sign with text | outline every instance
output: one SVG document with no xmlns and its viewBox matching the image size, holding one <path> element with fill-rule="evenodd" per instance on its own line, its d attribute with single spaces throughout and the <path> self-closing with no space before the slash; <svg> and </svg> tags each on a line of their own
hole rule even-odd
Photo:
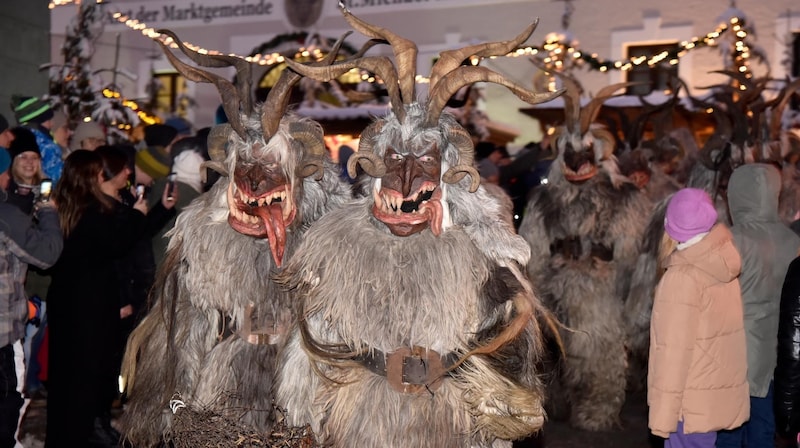
<svg viewBox="0 0 800 448">
<path fill-rule="evenodd" d="M 328 0 L 146 0 L 117 0 L 100 4 L 103 10 L 104 23 L 109 26 L 123 26 L 112 17 L 116 12 L 153 28 L 165 27 L 172 28 L 272 21 L 286 21 L 299 28 L 307 28 L 313 26 L 322 17 L 341 17 L 337 1 Z M 357 15 L 364 15 L 449 8 L 461 8 L 472 5 L 495 5 L 499 3 L 518 3 L 532 0 L 344 0 L 344 5 Z M 75 9 L 68 7 L 57 7 L 51 14 L 51 30 L 63 30 L 70 18 L 75 14 Z"/>
</svg>

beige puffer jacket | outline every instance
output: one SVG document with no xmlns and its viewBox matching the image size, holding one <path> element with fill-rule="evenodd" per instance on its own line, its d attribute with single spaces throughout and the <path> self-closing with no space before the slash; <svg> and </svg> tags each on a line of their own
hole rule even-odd
<svg viewBox="0 0 800 448">
<path fill-rule="evenodd" d="M 666 265 L 667 270 L 656 288 L 650 331 L 651 339 L 648 380 L 649 426 L 653 434 L 664 437 L 676 431 L 678 421 L 683 420 L 685 433 L 697 433 L 736 428 L 749 419 L 749 394 L 742 300 L 738 278 L 741 268 L 741 259 L 733 243 L 731 232 L 723 224 L 718 224 L 702 240 L 683 250 L 674 252 L 668 259 Z"/>
</svg>

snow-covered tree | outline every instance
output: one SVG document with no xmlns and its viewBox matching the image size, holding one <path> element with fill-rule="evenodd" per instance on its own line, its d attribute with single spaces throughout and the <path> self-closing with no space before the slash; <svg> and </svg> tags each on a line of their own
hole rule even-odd
<svg viewBox="0 0 800 448">
<path fill-rule="evenodd" d="M 97 70 L 93 70 L 91 64 L 95 49 L 94 44 L 103 32 L 102 9 L 94 2 L 82 2 L 75 17 L 71 20 L 67 28 L 64 43 L 61 50 L 64 60 L 63 65 L 50 65 L 50 96 L 55 107 L 63 109 L 73 124 L 84 120 L 88 117 L 106 127 L 110 143 L 117 143 L 128 139 L 127 131 L 138 124 L 139 118 L 133 110 L 123 105 L 123 101 L 116 86 L 104 83 Z"/>
</svg>

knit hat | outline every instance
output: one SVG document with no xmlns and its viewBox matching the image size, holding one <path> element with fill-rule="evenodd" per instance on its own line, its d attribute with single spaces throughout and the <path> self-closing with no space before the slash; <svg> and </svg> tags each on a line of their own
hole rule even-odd
<svg viewBox="0 0 800 448">
<path fill-rule="evenodd" d="M 202 192 L 201 165 L 204 161 L 202 155 L 198 152 L 194 150 L 185 150 L 175 157 L 172 170 L 176 175 L 176 180 L 188 185 L 200 194 Z"/>
<path fill-rule="evenodd" d="M 105 140 L 106 136 L 105 132 L 102 126 L 96 122 L 92 121 L 86 122 L 85 121 L 78 124 L 74 131 L 70 141 L 70 150 L 82 149 L 82 142 L 87 139 L 94 138 Z"/>
<path fill-rule="evenodd" d="M 53 118 L 54 113 L 50 104 L 38 98 L 15 95 L 13 95 L 11 101 L 11 107 L 19 124 L 32 123 L 40 124 Z"/>
<path fill-rule="evenodd" d="M 6 149 L 0 147 L 0 174 L 4 173 L 10 168 L 11 164 L 11 159 L 10 155 Z"/>
<path fill-rule="evenodd" d="M 41 157 L 40 149 L 36 141 L 36 137 L 34 133 L 28 129 L 20 126 L 10 129 L 15 138 L 9 145 L 8 151 L 10 154 L 12 160 L 24 152 L 34 152 Z"/>
<path fill-rule="evenodd" d="M 150 146 L 137 151 L 135 158 L 135 165 L 154 179 L 158 179 L 169 175 L 169 168 L 171 164 L 171 160 L 169 154 L 163 146 L 156 147 Z"/>
<path fill-rule="evenodd" d="M 693 188 L 684 188 L 675 193 L 667 205 L 665 221 L 665 232 L 675 240 L 682 243 L 687 241 L 699 234 L 707 232 L 713 227 L 717 220 L 717 212 L 708 194 L 704 190 Z"/>
<path fill-rule="evenodd" d="M 9 128 L 9 124 L 5 117 L 1 114 L 0 115 L 0 134 Z"/>
<path fill-rule="evenodd" d="M 172 143 L 172 142 L 179 132 L 174 127 L 163 124 L 154 124 L 144 127 L 144 139 L 148 147 L 157 146 L 165 147 Z"/>
<path fill-rule="evenodd" d="M 182 136 L 187 136 L 192 135 L 192 124 L 187 120 L 181 117 L 172 117 L 166 120 L 164 124 L 172 127 L 176 129 L 177 135 Z"/>
</svg>

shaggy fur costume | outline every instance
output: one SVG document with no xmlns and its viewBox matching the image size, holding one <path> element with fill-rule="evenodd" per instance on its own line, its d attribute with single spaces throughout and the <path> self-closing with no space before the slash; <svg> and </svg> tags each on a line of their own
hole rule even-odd
<svg viewBox="0 0 800 448">
<path fill-rule="evenodd" d="M 553 382 L 554 391 L 563 387 L 563 393 L 548 393 L 553 409 L 569 411 L 571 425 L 589 430 L 607 430 L 619 424 L 619 413 L 625 398 L 626 380 L 626 333 L 623 317 L 623 303 L 633 266 L 639 253 L 639 242 L 652 207 L 646 197 L 617 173 L 615 160 L 611 157 L 601 162 L 599 174 L 580 184 L 569 183 L 562 175 L 563 155 L 559 154 L 549 171 L 548 184 L 535 190 L 528 204 L 519 232 L 530 244 L 532 256 L 528 266 L 528 272 L 544 302 L 568 328 L 563 333 L 566 356 L 562 361 L 559 379 Z M 573 258 L 553 249 L 557 241 L 577 237 L 579 255 Z M 606 261 L 590 252 L 593 244 L 612 250 L 613 259 Z"/>
<path fill-rule="evenodd" d="M 171 232 L 167 258 L 154 292 L 156 302 L 153 309 L 131 336 L 126 361 L 129 401 L 122 419 L 125 436 L 137 446 L 154 446 L 171 431 L 173 416 L 170 405 L 184 405 L 197 412 L 213 411 L 249 426 L 262 433 L 268 433 L 274 421 L 272 393 L 276 354 L 293 319 L 290 296 L 270 280 L 276 269 L 268 241 L 244 235 L 233 230 L 227 222 L 229 211 L 227 192 L 231 180 L 223 177 L 210 191 L 197 199 L 182 212 Z M 260 141 L 265 150 L 280 153 L 281 164 L 290 179 L 298 215 L 287 230 L 285 259 L 289 258 L 306 228 L 330 209 L 350 198 L 349 186 L 340 180 L 337 165 L 326 163 L 323 181 L 300 178 L 294 174 L 303 152 L 292 148 L 288 127 L 294 117 L 284 117 L 278 134 L 268 142 Z M 245 161 L 260 157 L 254 150 L 259 144 L 246 144 L 231 132 L 226 165 L 232 173 L 237 160 Z M 274 339 L 268 344 L 254 344 L 245 340 L 248 327 L 252 333 L 271 333 Z M 257 126 L 257 121 L 250 120 L 248 126 Z M 172 397 L 181 399 L 171 403 Z"/>
<path fill-rule="evenodd" d="M 400 347 L 421 346 L 440 353 L 465 353 L 498 332 L 509 316 L 508 295 L 492 293 L 486 285 L 496 281 L 498 262 L 478 247 L 471 235 L 478 227 L 454 226 L 436 238 L 429 229 L 408 237 L 395 237 L 370 215 L 371 202 L 368 198 L 328 214 L 306 233 L 305 241 L 280 276 L 287 285 L 296 290 L 309 337 L 319 345 L 338 346 L 345 352 L 357 353 L 377 349 L 387 354 Z M 386 379 L 353 362 L 336 362 L 316 356 L 306 345 L 301 327 L 296 329 L 282 357 L 277 402 L 288 411 L 289 425 L 311 424 L 320 441 L 336 446 L 382 446 L 455 447 L 490 446 L 496 437 L 519 438 L 537 429 L 543 424 L 542 395 L 533 367 L 540 349 L 535 328 L 531 325 L 511 346 L 491 356 L 473 356 L 443 379 L 440 389 L 420 394 L 401 393 L 391 388 Z M 504 242 L 521 254 L 527 253 L 524 242 L 497 221 L 493 232 L 489 222 L 484 222 L 481 242 L 502 248 Z M 477 196 L 487 204 L 493 200 L 479 188 Z M 517 282 L 525 282 L 518 271 Z M 487 241 L 494 235 L 499 241 Z"/>
<path fill-rule="evenodd" d="M 440 183 L 444 221 L 441 234 L 436 237 L 430 228 L 408 236 L 395 236 L 373 214 L 374 197 L 363 198 L 332 212 L 314 224 L 278 279 L 296 295 L 300 320 L 281 356 L 276 395 L 277 405 L 287 410 L 287 422 L 291 427 L 310 423 L 319 442 L 338 447 L 373 446 L 455 447 L 500 446 L 506 440 L 521 438 L 541 428 L 544 420 L 542 387 L 534 369 L 542 348 L 537 323 L 530 317 L 541 309 L 522 270 L 531 253 L 525 241 L 514 233 L 503 204 L 481 187 L 471 194 L 469 176 L 454 184 Z M 450 372 L 418 393 L 395 390 L 386 378 L 353 359 L 366 353 L 387 353 L 414 346 L 459 358 L 464 362 L 448 365 Z M 445 129 L 459 127 L 451 115 L 442 115 L 439 127 L 422 128 L 426 110 L 418 104 L 407 106 L 405 123 L 386 119 L 373 147 L 381 160 L 393 141 L 417 148 L 420 142 L 442 149 L 442 167 L 456 166 L 459 157 L 457 149 L 447 141 Z M 476 355 L 468 352 L 487 347 L 516 325 L 519 332 L 511 342 Z M 381 178 L 370 180 L 373 191 L 380 187 Z"/>
</svg>

